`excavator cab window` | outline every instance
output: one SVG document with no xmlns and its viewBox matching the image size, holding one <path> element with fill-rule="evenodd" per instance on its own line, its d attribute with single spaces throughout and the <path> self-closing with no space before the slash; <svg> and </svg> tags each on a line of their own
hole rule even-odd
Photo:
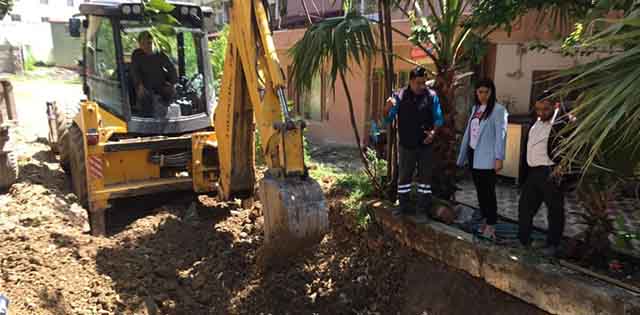
<svg viewBox="0 0 640 315">
<path fill-rule="evenodd" d="M 182 27 L 173 27 L 173 33 L 161 35 L 153 31 L 151 27 L 134 23 L 130 21 L 123 21 L 121 34 L 123 50 L 123 63 L 127 82 L 129 101 L 131 105 L 131 112 L 133 116 L 148 117 L 162 117 L 175 118 L 203 113 L 207 110 L 205 106 L 206 102 L 204 73 L 202 55 L 198 53 L 203 35 L 202 30 Z M 177 74 L 177 83 L 171 84 L 175 94 L 170 98 L 160 102 L 158 97 L 153 97 L 148 101 L 153 102 L 152 107 L 147 104 L 138 104 L 141 100 L 136 95 L 133 59 L 134 52 L 138 49 L 138 38 L 141 32 L 150 32 L 154 38 L 153 42 L 161 45 L 154 45 L 155 53 L 160 53 L 168 57 L 173 71 Z M 152 112 L 148 112 L 150 107 Z M 137 76 L 142 75 L 138 72 Z"/>
<path fill-rule="evenodd" d="M 92 16 L 87 32 L 86 51 L 86 81 L 89 88 L 91 99 L 96 101 L 110 111 L 117 115 L 123 115 L 123 106 L 120 82 L 118 72 L 116 48 L 113 40 L 114 36 L 113 26 L 111 20 L 107 18 Z"/>
</svg>

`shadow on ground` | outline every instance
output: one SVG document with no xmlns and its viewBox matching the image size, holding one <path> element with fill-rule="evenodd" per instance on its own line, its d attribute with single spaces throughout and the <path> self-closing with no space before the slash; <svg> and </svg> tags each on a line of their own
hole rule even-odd
<svg viewBox="0 0 640 315">
<path fill-rule="evenodd" d="M 330 213 L 331 230 L 320 244 L 311 246 L 309 251 L 288 258 L 287 263 L 270 268 L 265 267 L 261 254 L 263 228 L 259 219 L 252 219 L 253 211 L 217 206 L 209 207 L 199 204 L 197 219 L 190 215 L 190 211 L 180 208 L 156 214 L 160 219 L 149 223 L 146 233 L 140 233 L 142 221 L 136 225 L 137 234 L 126 230 L 118 235 L 118 246 L 100 249 L 97 255 L 97 270 L 111 278 L 122 301 L 113 311 L 117 314 L 143 311 L 170 314 L 347 314 L 374 312 L 382 314 L 479 314 L 546 314 L 541 311 L 494 289 L 480 281 L 447 269 L 403 247 L 384 234 L 356 230 L 334 207 Z"/>
<path fill-rule="evenodd" d="M 224 286 L 226 282 L 238 278 L 229 270 L 246 266 L 240 258 L 255 249 L 234 243 L 233 233 L 214 229 L 216 224 L 226 219 L 229 214 L 229 209 L 222 208 L 212 209 L 199 209 L 203 212 L 209 212 L 209 215 L 199 215 L 195 218 L 187 219 L 188 215 L 184 209 L 174 209 L 170 212 L 159 213 L 161 220 L 143 220 L 137 223 L 136 230 L 123 230 L 117 236 L 121 241 L 114 247 L 99 249 L 96 258 L 96 267 L 98 272 L 109 276 L 114 283 L 114 288 L 121 298 L 123 302 L 115 307 L 114 313 L 119 314 L 138 312 L 144 309 L 151 314 L 158 310 L 165 314 L 210 314 L 210 305 L 225 305 L 216 303 L 230 300 L 230 296 L 223 291 L 217 291 L 218 299 L 214 300 L 209 290 L 200 290 L 210 283 Z M 221 272 L 227 275 L 218 277 L 210 276 Z M 233 256 L 235 264 L 226 264 Z"/>
<path fill-rule="evenodd" d="M 106 212 L 107 234 L 113 236 L 126 230 L 132 224 L 141 219 L 158 212 L 165 208 L 178 209 L 185 211 L 185 206 L 188 206 L 197 199 L 197 195 L 191 192 L 171 192 L 165 193 L 126 198 L 114 200 L 110 201 L 111 206 Z"/>
</svg>

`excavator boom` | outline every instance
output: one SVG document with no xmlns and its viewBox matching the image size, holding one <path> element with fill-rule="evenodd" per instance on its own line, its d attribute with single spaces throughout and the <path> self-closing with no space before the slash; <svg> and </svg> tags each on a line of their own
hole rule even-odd
<svg viewBox="0 0 640 315">
<path fill-rule="evenodd" d="M 303 132 L 305 125 L 303 121 L 295 121 L 289 116 L 285 92 L 285 80 L 276 52 L 265 9 L 261 0 L 232 1 L 230 12 L 230 23 L 228 44 L 219 99 L 214 118 L 218 142 L 218 154 L 220 166 L 219 183 L 219 194 L 222 199 L 253 197 L 256 182 L 254 166 L 254 131 L 256 127 L 262 140 L 265 159 L 268 168 L 264 176 L 259 182 L 259 195 L 265 218 L 265 238 L 268 243 L 281 238 L 308 239 L 318 239 L 328 227 L 328 213 L 322 192 L 318 183 L 309 177 L 304 163 Z"/>
</svg>

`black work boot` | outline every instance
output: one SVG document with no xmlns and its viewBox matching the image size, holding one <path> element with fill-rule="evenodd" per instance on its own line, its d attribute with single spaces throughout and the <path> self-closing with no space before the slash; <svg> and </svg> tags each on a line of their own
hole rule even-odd
<svg viewBox="0 0 640 315">
<path fill-rule="evenodd" d="M 431 208 L 432 208 L 432 195 L 430 194 L 422 194 L 419 198 L 416 216 L 416 223 L 421 224 L 427 223 Z"/>
</svg>

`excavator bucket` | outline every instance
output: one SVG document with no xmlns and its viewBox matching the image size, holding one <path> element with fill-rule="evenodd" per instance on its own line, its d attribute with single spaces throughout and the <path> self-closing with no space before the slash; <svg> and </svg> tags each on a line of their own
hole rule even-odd
<svg viewBox="0 0 640 315">
<path fill-rule="evenodd" d="M 265 238 L 265 244 L 269 246 L 277 245 L 279 252 L 286 251 L 297 251 L 311 246 L 320 241 L 328 229 L 329 224 L 327 206 L 320 185 L 314 180 L 310 178 L 286 178 L 264 177 L 259 184 L 259 196 L 263 207 Z"/>
</svg>

